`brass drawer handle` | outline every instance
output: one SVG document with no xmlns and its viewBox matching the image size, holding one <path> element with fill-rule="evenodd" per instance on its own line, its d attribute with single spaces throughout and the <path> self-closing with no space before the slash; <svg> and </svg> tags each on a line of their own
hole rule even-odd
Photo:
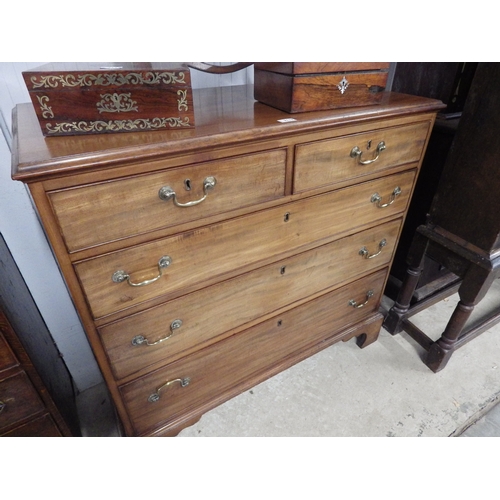
<svg viewBox="0 0 500 500">
<path fill-rule="evenodd" d="M 398 185 L 393 191 L 390 198 L 389 202 L 385 203 L 386 204 L 381 204 L 382 198 L 378 193 L 374 193 L 371 198 L 371 203 L 376 203 L 377 207 L 381 208 L 385 208 L 393 204 L 396 198 L 400 195 L 402 191 L 400 187 Z"/>
<path fill-rule="evenodd" d="M 369 301 L 370 299 L 374 294 L 373 290 L 369 290 L 366 294 L 366 300 L 364 303 L 358 304 L 355 300 L 351 299 L 348 304 L 348 305 L 353 307 L 354 308 L 361 308 L 365 306 Z"/>
<path fill-rule="evenodd" d="M 179 378 L 168 381 L 156 389 L 156 392 L 155 392 L 148 397 L 148 401 L 151 403 L 155 403 L 156 402 L 160 399 L 160 391 L 177 382 L 179 382 L 181 387 L 185 387 L 190 384 L 190 380 L 189 376 L 184 378 Z"/>
<path fill-rule="evenodd" d="M 170 326 L 170 333 L 166 336 L 154 342 L 149 342 L 148 339 L 141 335 L 135 336 L 132 340 L 132 345 L 137 346 L 145 344 L 147 346 L 154 346 L 169 339 L 173 335 L 174 331 L 182 326 L 182 320 L 178 319 L 172 322 Z"/>
<path fill-rule="evenodd" d="M 363 153 L 360 148 L 356 146 L 351 150 L 350 155 L 353 158 L 358 158 L 358 164 L 363 165 L 368 165 L 378 160 L 381 152 L 385 150 L 386 148 L 385 142 L 381 141 L 377 146 L 374 157 L 372 159 L 363 161 L 361 159 Z"/>
<path fill-rule="evenodd" d="M 183 203 L 177 202 L 177 197 L 175 191 L 169 186 L 164 186 L 160 189 L 158 194 L 160 199 L 166 201 L 172 199 L 174 204 L 178 207 L 188 207 L 196 205 L 204 201 L 207 197 L 209 191 L 214 189 L 216 182 L 216 177 L 210 176 L 205 178 L 203 184 L 204 196 L 197 200 L 189 202 Z"/>
<path fill-rule="evenodd" d="M 144 286 L 152 283 L 156 281 L 161 278 L 163 273 L 163 269 L 167 268 L 172 262 L 172 259 L 168 256 L 164 256 L 159 260 L 158 265 L 159 275 L 154 278 L 137 283 L 131 282 L 130 276 L 127 272 L 123 270 L 119 270 L 115 272 L 112 276 L 112 281 L 116 283 L 121 283 L 126 280 L 130 286 L 137 287 Z"/>
<path fill-rule="evenodd" d="M 360 255 L 367 259 L 371 259 L 378 256 L 382 251 L 382 250 L 387 244 L 387 242 L 385 238 L 379 242 L 379 251 L 373 254 L 369 254 L 369 252 L 365 245 L 359 251 L 359 255 Z"/>
</svg>

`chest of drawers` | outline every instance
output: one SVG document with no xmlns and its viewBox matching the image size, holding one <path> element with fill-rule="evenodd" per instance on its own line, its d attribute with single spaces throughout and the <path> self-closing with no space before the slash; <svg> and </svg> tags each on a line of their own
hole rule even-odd
<svg viewBox="0 0 500 500">
<path fill-rule="evenodd" d="M 0 308 L 0 437 L 53 437 L 72 436 L 71 431 L 59 412 L 46 387 L 32 363 L 4 312 Z"/>
<path fill-rule="evenodd" d="M 387 92 L 378 106 L 300 114 L 294 117 L 254 101 L 251 86 L 195 90 L 196 128 L 189 130 L 43 139 L 31 106 L 19 105 L 15 111 L 13 177 L 27 183 L 93 349 L 114 400 L 127 436 L 174 435 L 208 410 L 333 343 L 355 337 L 361 348 L 376 340 L 383 320 L 378 307 L 425 148 L 440 101 Z"/>
</svg>

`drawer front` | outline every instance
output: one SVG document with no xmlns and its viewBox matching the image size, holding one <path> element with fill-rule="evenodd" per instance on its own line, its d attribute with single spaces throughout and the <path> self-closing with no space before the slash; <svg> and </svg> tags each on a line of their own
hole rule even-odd
<svg viewBox="0 0 500 500">
<path fill-rule="evenodd" d="M 390 262 L 399 233 L 402 220 L 398 219 L 303 253 L 170 301 L 165 304 L 102 327 L 100 333 L 115 375 L 119 379 L 129 375 L 154 363 L 169 363 L 181 357 L 184 352 L 207 346 L 224 333 L 316 293 L 367 273 Z"/>
<path fill-rule="evenodd" d="M 161 172 L 52 192 L 48 194 L 67 246 L 70 252 L 166 227 L 177 225 L 235 209 L 268 201 L 284 195 L 285 183 L 286 150 L 272 150 L 264 152 L 166 170 Z M 188 207 L 175 205 L 172 190 L 175 194 L 175 203 L 182 205 L 202 201 Z M 159 195 L 161 189 L 163 200 Z"/>
<path fill-rule="evenodd" d="M 7 369 L 18 365 L 19 364 L 6 341 L 0 332 L 0 372 Z"/>
<path fill-rule="evenodd" d="M 255 376 L 265 373 L 287 357 L 332 335 L 339 329 L 343 330 L 367 317 L 378 308 L 387 270 L 383 270 L 269 320 L 248 330 L 220 342 L 122 387 L 121 392 L 136 432 L 140 434 L 150 432 L 186 412 L 207 403 L 213 398 L 223 398 L 231 389 Z M 369 290 L 374 293 L 364 308 L 354 308 L 349 301 L 363 303 Z M 177 380 L 184 380 L 184 386 Z"/>
<path fill-rule="evenodd" d="M 354 179 L 403 164 L 419 161 L 421 156 L 430 126 L 429 122 L 422 122 L 405 126 L 389 128 L 333 139 L 298 145 L 296 151 L 294 177 L 294 192 L 299 192 L 320 187 L 333 185 L 350 179 Z M 351 154 L 354 148 L 358 148 L 360 154 Z M 384 144 L 379 149 L 378 144 Z"/>
<path fill-rule="evenodd" d="M 0 382 L 0 429 L 4 428 L 33 415 L 38 412 L 43 411 L 44 407 L 39 397 L 25 373 L 20 373 Z"/>
<path fill-rule="evenodd" d="M 411 170 L 399 174 L 283 205 L 278 207 L 128 249 L 77 263 L 75 267 L 94 317 L 98 318 L 168 293 L 179 295 L 188 287 L 197 288 L 214 283 L 228 273 L 245 266 L 255 266 L 264 259 L 276 259 L 284 252 L 296 251 L 305 246 L 318 246 L 346 233 L 352 233 L 356 227 L 372 224 L 385 217 L 391 217 L 405 211 L 413 186 L 416 170 Z M 160 269 L 160 263 L 169 263 L 168 267 Z M 401 192 L 397 197 L 393 196 L 394 191 Z M 143 286 L 131 286 L 153 281 Z"/>
<path fill-rule="evenodd" d="M 9 431 L 1 435 L 4 437 L 61 437 L 63 436 L 50 415 L 47 414 L 42 417 L 32 420 L 27 423 Z"/>
</svg>

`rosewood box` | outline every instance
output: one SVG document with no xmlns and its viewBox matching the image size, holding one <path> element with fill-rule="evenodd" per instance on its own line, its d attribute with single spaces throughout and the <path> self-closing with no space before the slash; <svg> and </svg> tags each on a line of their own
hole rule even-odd
<svg viewBox="0 0 500 500">
<path fill-rule="evenodd" d="M 125 132 L 159 130 L 190 127 L 194 127 L 194 116 L 190 72 L 189 68 L 179 63 L 70 63 L 53 63 L 22 73 L 44 135 L 52 136 Z"/>
<path fill-rule="evenodd" d="M 377 104 L 380 100 L 388 78 L 389 63 L 350 63 L 328 62 L 268 62 L 254 64 L 254 96 L 256 100 L 289 113 L 293 113 Z"/>
</svg>

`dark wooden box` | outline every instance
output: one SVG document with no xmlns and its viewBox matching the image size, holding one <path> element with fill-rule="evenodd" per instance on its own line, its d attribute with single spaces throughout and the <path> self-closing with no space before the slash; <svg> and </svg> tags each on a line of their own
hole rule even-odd
<svg viewBox="0 0 500 500">
<path fill-rule="evenodd" d="M 377 104 L 381 98 L 387 82 L 389 63 L 347 63 L 325 62 L 269 62 L 267 63 L 255 63 L 254 72 L 254 96 L 256 100 L 289 113 L 293 113 Z"/>
<path fill-rule="evenodd" d="M 195 126 L 190 71 L 188 67 L 178 63 L 73 63 L 73 68 L 64 63 L 46 64 L 22 74 L 27 87 L 44 135 L 52 136 L 160 130 Z"/>
</svg>

